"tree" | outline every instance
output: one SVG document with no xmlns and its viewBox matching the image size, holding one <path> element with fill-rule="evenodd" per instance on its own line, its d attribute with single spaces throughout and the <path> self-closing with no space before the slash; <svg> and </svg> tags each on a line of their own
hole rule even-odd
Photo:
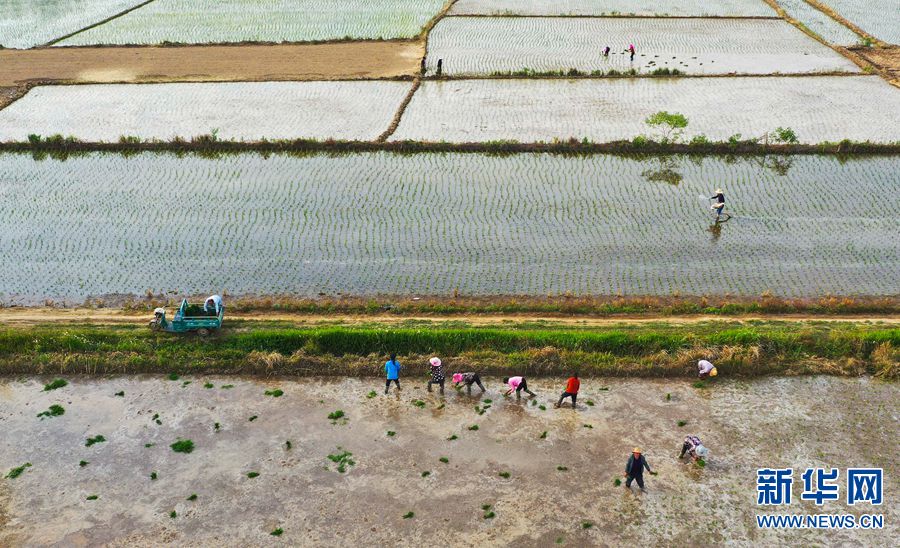
<svg viewBox="0 0 900 548">
<path fill-rule="evenodd" d="M 682 136 L 684 128 L 688 127 L 688 120 L 684 115 L 677 113 L 670 113 L 666 111 L 660 111 L 646 118 L 645 123 L 657 129 L 661 132 L 661 143 L 678 142 Z"/>
</svg>

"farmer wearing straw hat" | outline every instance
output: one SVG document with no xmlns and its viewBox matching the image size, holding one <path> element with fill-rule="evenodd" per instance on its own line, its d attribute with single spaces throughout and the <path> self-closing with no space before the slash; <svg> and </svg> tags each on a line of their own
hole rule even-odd
<svg viewBox="0 0 900 548">
<path fill-rule="evenodd" d="M 440 392 L 443 396 L 444 392 L 445 377 L 441 360 L 437 357 L 432 357 L 429 361 L 431 368 L 431 380 L 429 380 L 427 388 L 430 393 L 432 384 L 439 384 L 440 388 Z"/>
<path fill-rule="evenodd" d="M 714 196 L 710 197 L 711 200 L 717 200 L 711 205 L 711 209 L 716 212 L 716 222 L 720 219 L 725 206 L 725 197 L 723 192 L 721 188 L 716 188 Z"/>
<path fill-rule="evenodd" d="M 709 451 L 702 443 L 698 436 L 691 435 L 687 435 L 684 441 L 679 458 L 684 458 L 685 454 L 686 454 L 694 461 L 707 458 Z"/>
<path fill-rule="evenodd" d="M 457 372 L 452 375 L 452 381 L 457 389 L 462 382 L 466 385 L 469 395 L 471 395 L 472 385 L 476 383 L 483 393 L 486 391 L 481 381 L 479 373 L 475 372 L 469 372 L 461 373 Z"/>
<path fill-rule="evenodd" d="M 713 364 L 707 360 L 698 360 L 698 378 L 704 379 L 717 376 L 717 370 Z"/>
<path fill-rule="evenodd" d="M 639 447 L 635 447 L 626 464 L 625 473 L 626 480 L 625 487 L 630 489 L 632 481 L 636 481 L 640 489 L 644 491 L 643 473 L 644 467 L 652 475 L 656 475 L 650 468 L 646 460 L 643 456 Z"/>
</svg>

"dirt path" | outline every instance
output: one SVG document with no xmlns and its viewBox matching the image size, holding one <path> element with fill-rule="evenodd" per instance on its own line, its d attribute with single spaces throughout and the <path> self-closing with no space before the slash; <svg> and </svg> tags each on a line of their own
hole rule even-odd
<svg viewBox="0 0 900 548">
<path fill-rule="evenodd" d="M 859 47 L 850 48 L 849 51 L 861 57 L 882 71 L 884 77 L 897 87 L 900 87 L 900 46 L 892 46 L 888 47 L 877 47 L 873 48 Z"/>
<path fill-rule="evenodd" d="M 315 80 L 392 78 L 414 75 L 418 72 L 425 45 L 419 41 L 360 42 L 277 45 L 232 45 L 169 47 L 127 47 L 43 48 L 27 50 L 0 50 L 0 86 L 14 86 L 29 83 L 118 83 Z"/>
<path fill-rule="evenodd" d="M 485 315 L 403 315 L 305 314 L 301 313 L 257 312 L 241 313 L 229 312 L 226 317 L 233 320 L 290 322 L 300 325 L 331 324 L 355 325 L 364 323 L 397 324 L 410 321 L 445 322 L 462 322 L 476 326 L 500 326 L 512 323 L 533 323 L 538 322 L 573 327 L 598 327 L 622 324 L 639 324 L 654 323 L 687 324 L 715 321 L 775 321 L 798 322 L 873 322 L 894 325 L 900 324 L 900 316 L 822 316 L 800 314 L 737 316 L 699 315 L 694 316 L 628 315 L 605 317 L 563 316 L 527 314 Z M 49 323 L 82 323 L 115 324 L 146 323 L 151 317 L 150 312 L 137 312 L 109 309 L 0 308 L 0 325 L 31 325 Z"/>
</svg>

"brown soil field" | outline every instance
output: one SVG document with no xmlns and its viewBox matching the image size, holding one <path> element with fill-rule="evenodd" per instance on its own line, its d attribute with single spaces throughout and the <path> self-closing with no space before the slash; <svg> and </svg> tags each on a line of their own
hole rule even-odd
<svg viewBox="0 0 900 548">
<path fill-rule="evenodd" d="M 686 324 L 720 321 L 746 322 L 763 321 L 876 323 L 900 325 L 900 317 L 893 315 L 829 315 L 791 314 L 739 315 L 709 315 L 703 314 L 686 316 L 649 314 L 639 315 L 618 315 L 606 317 L 574 316 L 547 314 L 459 314 L 435 315 L 343 314 L 315 314 L 280 312 L 228 312 L 226 321 L 273 321 L 290 323 L 300 326 L 329 324 L 352 325 L 377 323 L 385 325 L 398 324 L 409 321 L 442 323 L 449 322 L 459 322 L 474 326 L 500 326 L 515 323 L 544 323 L 566 327 L 600 327 L 621 324 L 647 324 L 651 323 Z M 0 325 L 77 324 L 135 324 L 144 325 L 153 317 L 150 312 L 125 311 L 120 309 L 58 308 L 17 308 L 0 309 Z"/>
<path fill-rule="evenodd" d="M 502 398 L 500 379 L 484 378 L 487 393 L 426 392 L 424 370 L 401 378 L 402 391 L 385 396 L 381 379 L 262 379 L 194 375 L 173 381 L 160 377 L 68 378 L 69 386 L 48 392 L 41 389 L 48 378 L 0 379 L 0 413 L 5 443 L 0 444 L 0 473 L 31 462 L 19 477 L 0 481 L 0 546 L 265 546 L 277 544 L 311 546 L 555 546 L 888 546 L 898 535 L 897 479 L 898 385 L 865 378 L 845 379 L 819 377 L 722 380 L 702 390 L 686 381 L 596 379 L 583 381 L 577 409 L 552 407 L 564 385 L 564 379 L 533 379 L 529 384 L 537 398 Z M 809 467 L 884 467 L 884 505 L 847 505 L 845 498 L 818 506 L 800 499 L 803 469 Z M 756 528 L 755 514 L 884 514 L 884 530 L 772 530 Z M 791 506 L 757 507 L 756 470 L 765 467 L 794 467 L 793 500 Z M 656 476 L 645 475 L 646 492 L 614 485 L 634 445 L 640 446 Z M 677 457 L 687 434 L 698 435 L 711 452 L 704 469 Z M 348 450 L 354 463 L 341 473 L 328 457 Z M 194 441 L 192 454 L 175 453 L 169 446 L 179 438 Z M 41 420 L 35 416 L 52 405 L 63 405 L 65 414 Z M 86 448 L 86 439 L 99 434 L 107 440 Z M 345 420 L 327 419 L 337 409 L 345 412 Z M 283 389 L 282 397 L 265 396 L 264 391 Z M 269 534 L 283 528 L 280 540 Z"/>
<path fill-rule="evenodd" d="M 412 77 L 418 73 L 425 46 L 419 41 L 360 41 L 313 44 L 184 46 L 174 47 L 124 47 L 42 48 L 27 50 L 0 50 L 0 86 L 55 83 L 59 84 L 254 81 L 336 80 Z"/>
<path fill-rule="evenodd" d="M 900 46 L 891 46 L 889 47 L 876 47 L 870 48 L 866 47 L 850 48 L 850 51 L 861 57 L 874 65 L 884 73 L 889 81 L 900 88 Z"/>
</svg>

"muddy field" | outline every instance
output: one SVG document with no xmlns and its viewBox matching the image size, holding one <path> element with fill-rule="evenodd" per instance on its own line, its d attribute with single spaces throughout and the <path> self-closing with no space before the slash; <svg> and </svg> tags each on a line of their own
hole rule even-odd
<svg viewBox="0 0 900 548">
<path fill-rule="evenodd" d="M 584 380 L 578 410 L 551 408 L 563 380 L 532 379 L 537 403 L 502 399 L 498 379 L 486 379 L 488 393 L 471 397 L 449 390 L 445 398 L 425 392 L 422 377 L 402 380 L 404 392 L 384 397 L 380 380 L 268 380 L 187 377 L 176 380 L 128 377 L 101 380 L 69 378 L 70 385 L 48 392 L 41 389 L 50 379 L 8 379 L 0 384 L 0 421 L 5 425 L 0 457 L 2 471 L 31 462 L 19 478 L 0 480 L 0 545 L 156 545 L 160 544 L 240 546 L 282 543 L 312 545 L 412 544 L 471 545 L 502 544 L 533 545 L 710 544 L 723 542 L 888 545 L 898 533 L 896 444 L 900 414 L 897 386 L 864 379 L 807 378 L 725 381 L 701 390 L 684 381 Z M 842 500 L 819 508 L 798 500 L 802 482 L 795 473 L 794 504 L 781 513 L 883 513 L 886 527 L 881 531 L 763 532 L 755 528 L 757 467 L 876 466 L 885 468 L 885 504 L 874 511 L 865 504 L 849 507 Z M 614 484 L 633 445 L 640 445 L 658 476 L 647 476 L 647 492 L 630 492 Z M 705 469 L 676 460 L 678 449 L 685 434 L 699 434 L 713 452 Z M 344 473 L 328 457 L 344 450 L 353 453 Z M 180 438 L 195 442 L 191 454 L 176 453 L 168 446 Z M 41 419 L 35 416 L 54 404 L 64 406 L 64 415 Z M 85 439 L 99 435 L 107 440 L 86 448 Z M 343 410 L 345 419 L 328 420 L 329 412 Z M 284 390 L 281 397 L 265 396 L 264 391 Z M 269 534 L 283 528 L 280 540 Z"/>
</svg>

